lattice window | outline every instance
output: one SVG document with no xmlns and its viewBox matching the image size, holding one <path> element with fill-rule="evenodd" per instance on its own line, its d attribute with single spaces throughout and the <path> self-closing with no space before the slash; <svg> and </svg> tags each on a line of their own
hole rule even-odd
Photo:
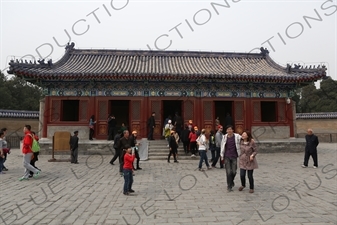
<svg viewBox="0 0 337 225">
<path fill-rule="evenodd" d="M 204 104 L 204 118 L 205 122 L 207 120 L 213 121 L 213 111 L 212 102 L 210 101 L 205 101 Z"/>
<path fill-rule="evenodd" d="M 107 101 L 100 101 L 98 102 L 99 116 L 99 120 L 106 120 L 107 114 L 108 114 L 107 105 Z"/>
<path fill-rule="evenodd" d="M 261 101 L 261 122 L 277 122 L 277 102 L 271 101 Z"/>
<path fill-rule="evenodd" d="M 61 118 L 59 118 L 63 121 L 79 121 L 79 100 L 62 100 L 61 109 Z"/>
<path fill-rule="evenodd" d="M 237 102 L 235 102 L 235 120 L 239 121 L 243 121 L 243 102 L 241 101 Z"/>
<path fill-rule="evenodd" d="M 155 120 L 160 120 L 160 118 L 161 114 L 160 116 L 161 108 L 161 102 L 159 101 L 152 101 L 152 112 L 150 113 L 155 112 Z"/>
<path fill-rule="evenodd" d="M 140 101 L 139 101 L 133 101 L 131 102 L 132 114 L 132 120 L 140 120 L 141 103 Z"/>
<path fill-rule="evenodd" d="M 52 102 L 51 117 L 51 121 L 60 121 L 60 111 L 61 101 L 59 100 L 53 100 Z"/>
<path fill-rule="evenodd" d="M 87 108 L 88 110 L 88 101 L 80 101 L 80 121 L 87 121 L 88 119 Z"/>
<path fill-rule="evenodd" d="M 194 113 L 193 110 L 193 105 L 194 107 L 193 101 L 189 100 L 188 100 L 184 102 L 184 119 L 187 120 L 193 120 Z"/>
<path fill-rule="evenodd" d="M 254 102 L 253 105 L 253 115 L 254 121 L 259 121 L 257 122 L 261 121 L 261 114 L 260 103 L 258 102 Z"/>
<path fill-rule="evenodd" d="M 279 102 L 278 105 L 278 117 L 279 121 L 286 121 L 285 110 L 285 103 L 283 102 Z"/>
</svg>

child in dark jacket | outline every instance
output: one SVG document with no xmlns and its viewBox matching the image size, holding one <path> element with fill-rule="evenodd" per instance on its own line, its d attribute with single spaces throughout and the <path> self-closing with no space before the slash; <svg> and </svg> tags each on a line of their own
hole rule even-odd
<svg viewBox="0 0 337 225">
<path fill-rule="evenodd" d="M 133 162 L 135 158 L 135 153 L 133 152 L 132 151 L 130 146 L 127 146 L 126 151 L 124 157 L 123 173 L 124 175 L 124 186 L 123 193 L 124 195 L 128 195 L 131 193 L 136 192 L 132 189 L 133 179 Z"/>
</svg>

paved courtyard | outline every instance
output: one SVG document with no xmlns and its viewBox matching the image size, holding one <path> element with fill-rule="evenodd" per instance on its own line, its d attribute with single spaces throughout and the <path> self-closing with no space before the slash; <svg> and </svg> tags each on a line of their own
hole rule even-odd
<svg viewBox="0 0 337 225">
<path fill-rule="evenodd" d="M 320 166 L 316 169 L 312 168 L 312 158 L 309 168 L 300 168 L 303 161 L 303 154 L 296 153 L 260 154 L 256 157 L 260 168 L 254 171 L 255 185 L 255 193 L 249 194 L 249 187 L 241 192 L 237 190 L 240 185 L 240 178 L 236 175 L 234 191 L 227 194 L 226 186 L 225 171 L 221 169 L 215 169 L 203 172 L 197 170 L 198 160 L 182 160 L 177 164 L 164 161 L 151 161 L 141 162 L 142 171 L 136 171 L 133 188 L 136 192 L 132 195 L 126 196 L 122 194 L 123 178 L 118 175 L 118 162 L 113 166 L 109 164 L 111 156 L 96 154 L 88 156 L 79 156 L 79 164 L 48 162 L 51 156 L 42 155 L 37 163 L 38 167 L 42 169 L 41 176 L 37 179 L 32 178 L 27 181 L 18 181 L 19 177 L 23 175 L 22 158 L 18 149 L 11 152 L 5 165 L 10 169 L 0 177 L 0 224 L 23 224 L 27 225 L 38 224 L 48 224 L 52 225 L 67 224 L 133 224 L 185 224 L 295 224 L 337 224 L 337 144 L 320 143 L 318 157 Z"/>
</svg>

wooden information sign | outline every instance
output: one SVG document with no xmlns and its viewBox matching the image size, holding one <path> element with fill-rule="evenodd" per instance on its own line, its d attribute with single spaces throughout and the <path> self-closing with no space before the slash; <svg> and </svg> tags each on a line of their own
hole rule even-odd
<svg viewBox="0 0 337 225">
<path fill-rule="evenodd" d="M 69 162 L 70 160 L 70 158 L 66 159 L 55 159 L 54 154 L 55 152 L 59 152 L 68 153 L 69 157 L 70 155 L 70 145 L 69 143 L 71 135 L 70 132 L 66 131 L 58 131 L 54 133 L 52 145 L 52 159 L 48 160 L 50 162 Z"/>
</svg>

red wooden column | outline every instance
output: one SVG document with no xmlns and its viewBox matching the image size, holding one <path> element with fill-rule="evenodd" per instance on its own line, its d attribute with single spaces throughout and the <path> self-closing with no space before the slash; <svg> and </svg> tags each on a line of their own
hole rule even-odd
<svg viewBox="0 0 337 225">
<path fill-rule="evenodd" d="M 144 96 L 143 99 L 141 106 L 141 134 L 138 135 L 138 138 L 147 138 L 148 132 L 147 122 L 151 109 L 150 102 L 150 98 L 148 96 Z"/>
<path fill-rule="evenodd" d="M 160 100 L 154 100 L 150 99 L 149 104 L 150 102 L 151 111 L 148 113 L 147 118 L 148 119 L 151 115 L 152 112 L 155 112 L 155 127 L 153 135 L 154 140 L 155 139 L 160 139 L 162 135 L 162 123 L 161 119 L 162 107 L 162 101 Z M 147 128 L 147 133 L 146 137 L 148 135 L 149 129 Z M 147 124 L 147 119 L 146 121 L 146 126 Z"/>
<path fill-rule="evenodd" d="M 245 100 L 246 102 L 246 118 L 245 125 L 244 129 L 249 129 L 247 130 L 251 131 L 252 123 L 254 116 L 253 109 L 254 111 L 254 105 L 251 99 L 247 99 Z"/>
<path fill-rule="evenodd" d="M 47 127 L 50 120 L 50 98 L 51 97 L 47 96 L 45 98 L 45 104 L 43 118 L 43 122 L 42 126 L 43 124 L 42 136 L 43 138 L 47 138 Z"/>
<path fill-rule="evenodd" d="M 198 97 L 195 97 L 194 111 L 194 115 L 193 122 L 194 126 L 197 126 L 200 131 L 202 129 L 204 124 L 203 107 L 203 103 L 202 98 Z"/>
<path fill-rule="evenodd" d="M 200 129 L 204 128 L 206 129 L 206 133 L 209 134 L 211 130 L 212 130 L 214 126 L 213 124 L 214 120 L 213 115 L 214 115 L 213 110 L 214 109 L 213 105 L 213 101 L 211 100 L 202 100 L 202 113 L 201 118 L 203 118 L 203 127 L 198 128 Z"/>
<path fill-rule="evenodd" d="M 285 110 L 286 112 L 287 122 L 289 126 L 290 130 L 290 137 L 295 137 L 294 127 L 294 123 L 296 123 L 296 119 L 295 114 L 296 104 L 295 102 L 291 100 L 290 104 L 286 104 L 285 107 L 286 108 Z"/>
</svg>

